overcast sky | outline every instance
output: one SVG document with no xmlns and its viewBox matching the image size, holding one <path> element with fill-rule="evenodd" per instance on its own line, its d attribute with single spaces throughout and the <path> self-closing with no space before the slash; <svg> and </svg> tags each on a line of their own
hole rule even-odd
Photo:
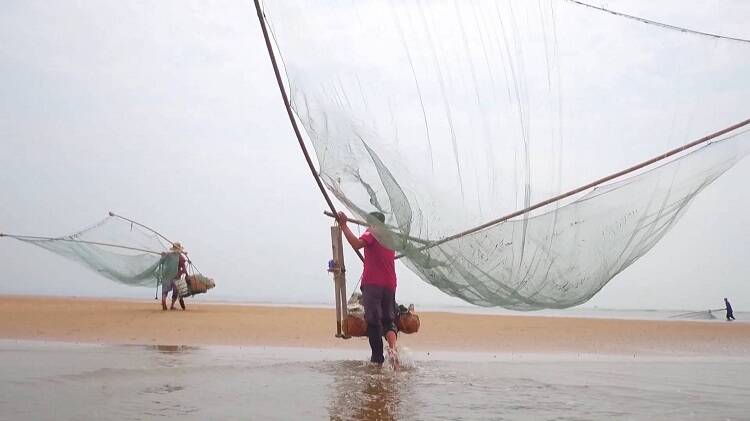
<svg viewBox="0 0 750 421">
<path fill-rule="evenodd" d="M 325 205 L 301 156 L 282 105 L 252 4 L 247 1 L 159 1 L 53 2 L 9 0 L 0 9 L 0 231 L 36 235 L 62 235 L 103 219 L 110 210 L 148 224 L 183 243 L 203 272 L 217 279 L 213 298 L 282 303 L 332 303 L 332 282 L 325 269 L 330 253 L 329 219 L 321 215 Z M 743 161 L 701 194 L 675 229 L 650 253 L 612 281 L 584 307 L 701 309 L 721 307 L 723 297 L 728 296 L 738 310 L 750 307 L 750 285 L 747 273 L 750 192 L 745 187 L 750 171 L 750 162 Z M 0 239 L 0 293 L 122 297 L 148 297 L 154 291 L 117 285 L 55 255 L 19 242 Z M 428 305 L 458 305 L 462 304 L 423 282 L 399 264 L 399 301 Z M 730 13 L 707 29 L 739 37 L 749 16 Z M 351 288 L 361 272 L 353 254 L 349 254 L 349 283 Z M 669 10 L 653 8 L 654 18 L 669 20 Z M 611 1 L 610 8 L 624 3 Z M 704 2 L 713 7 L 722 2 Z"/>
</svg>

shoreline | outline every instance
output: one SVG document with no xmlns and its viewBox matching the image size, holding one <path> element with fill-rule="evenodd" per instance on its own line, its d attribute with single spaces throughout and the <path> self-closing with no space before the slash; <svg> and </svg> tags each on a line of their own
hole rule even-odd
<svg viewBox="0 0 750 421">
<path fill-rule="evenodd" d="M 329 349 L 334 348 L 352 349 L 368 347 L 366 338 L 339 339 L 334 337 L 336 323 L 333 309 L 271 304 L 224 303 L 187 301 L 188 311 L 162 311 L 158 301 L 133 299 L 106 299 L 78 297 L 0 296 L 0 338 L 8 340 L 46 341 L 101 344 L 219 346 L 259 346 Z M 400 335 L 400 344 L 418 352 L 470 352 L 508 354 L 578 353 L 599 355 L 706 356 L 750 357 L 750 323 L 707 323 L 703 321 L 611 319 L 594 317 L 527 315 L 494 315 L 425 311 L 419 313 L 422 322 L 420 332 L 412 335 Z"/>
<path fill-rule="evenodd" d="M 608 308 L 590 307 L 576 307 L 568 309 L 546 309 L 526 312 L 510 310 L 498 307 L 486 307 L 467 305 L 463 306 L 451 305 L 422 305 L 417 307 L 420 313 L 441 313 L 463 315 L 525 317 L 571 318 L 614 320 L 656 321 L 680 322 L 685 321 L 714 323 L 718 321 L 723 321 L 723 310 L 715 313 L 717 319 L 695 319 L 670 317 L 675 315 L 702 311 L 687 309 Z M 301 302 L 279 303 L 268 301 L 250 301 L 226 299 L 217 299 L 210 296 L 201 296 L 198 301 L 193 303 L 199 305 L 215 305 L 301 309 L 322 309 L 327 310 L 335 308 L 333 303 L 317 303 Z M 153 300 L 142 296 L 132 297 L 58 295 L 6 294 L 0 293 L 0 301 L 7 299 L 73 300 L 82 301 L 99 301 L 141 303 L 156 302 L 158 298 Z M 750 323 L 750 318 L 744 317 L 734 322 L 741 323 Z M 747 311 L 735 311 L 734 314 L 750 315 Z M 653 317 L 641 317 L 645 315 L 656 315 Z"/>
</svg>

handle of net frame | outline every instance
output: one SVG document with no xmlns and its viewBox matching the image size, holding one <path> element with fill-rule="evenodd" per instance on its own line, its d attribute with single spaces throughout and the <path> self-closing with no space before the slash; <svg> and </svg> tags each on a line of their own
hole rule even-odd
<svg viewBox="0 0 750 421">
<path fill-rule="evenodd" d="M 432 242 L 418 237 L 409 236 L 405 236 L 402 234 L 398 233 L 396 234 L 409 240 L 423 245 L 427 245 L 432 244 Z M 347 217 L 347 221 L 359 226 L 367 228 L 371 225 L 364 221 Z M 387 224 L 381 224 L 385 227 L 392 231 L 397 231 L 400 229 L 395 226 Z M 334 219 L 338 219 L 338 217 L 329 211 L 324 210 L 323 214 Z"/>
</svg>

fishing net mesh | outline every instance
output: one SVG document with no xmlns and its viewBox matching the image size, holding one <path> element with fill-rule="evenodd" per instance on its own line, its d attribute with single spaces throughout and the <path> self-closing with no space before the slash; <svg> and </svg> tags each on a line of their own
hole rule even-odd
<svg viewBox="0 0 750 421">
<path fill-rule="evenodd" d="M 49 239 L 26 237 L 15 237 L 19 240 L 45 249 L 68 259 L 79 263 L 104 277 L 123 284 L 137 286 L 153 286 L 176 277 L 179 256 L 174 253 L 166 253 L 170 244 L 151 232 L 115 216 L 111 216 L 86 229 L 66 236 Z"/>
<path fill-rule="evenodd" d="M 451 295 L 477 305 L 527 310 L 570 307 L 587 301 L 613 278 L 647 252 L 675 225 L 695 196 L 748 153 L 748 132 L 737 131 L 699 148 L 619 180 L 468 235 L 442 243 L 438 241 L 629 166 L 664 151 L 747 118 L 740 105 L 750 96 L 750 47 L 745 43 L 675 31 L 615 16 L 561 0 L 511 1 L 283 1 L 265 1 L 263 8 L 283 70 L 293 109 L 315 151 L 322 180 L 338 199 L 361 218 L 376 209 L 386 214 L 386 224 L 375 231 L 379 239 L 404 255 L 404 263 L 428 283 Z M 750 14 L 750 7 L 742 2 L 724 2 L 721 9 L 699 2 L 686 9 L 680 2 L 611 2 L 609 6 L 630 5 L 640 12 L 667 15 L 686 25 L 710 26 L 714 17 L 734 21 Z"/>
</svg>

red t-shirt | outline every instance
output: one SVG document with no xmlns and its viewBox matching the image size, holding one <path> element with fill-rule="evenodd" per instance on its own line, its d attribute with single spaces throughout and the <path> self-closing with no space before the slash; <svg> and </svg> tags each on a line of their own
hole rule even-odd
<svg viewBox="0 0 750 421">
<path fill-rule="evenodd" d="M 365 244 L 364 251 L 364 266 L 361 283 L 362 287 L 370 285 L 375 285 L 384 287 L 396 291 L 397 281 L 395 270 L 395 252 L 381 245 L 370 231 L 366 230 L 360 238 Z"/>
<path fill-rule="evenodd" d="M 179 253 L 177 278 L 184 274 L 187 275 L 186 264 L 186 260 L 185 256 L 181 253 Z"/>
</svg>

